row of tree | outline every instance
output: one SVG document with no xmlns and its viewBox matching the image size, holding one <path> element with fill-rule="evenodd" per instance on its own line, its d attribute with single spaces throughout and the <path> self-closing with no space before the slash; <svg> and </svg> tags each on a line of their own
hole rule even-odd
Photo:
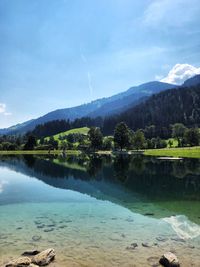
<svg viewBox="0 0 200 267">
<path fill-rule="evenodd" d="M 92 149 L 113 149 L 111 148 L 118 149 L 138 149 L 136 150 L 147 148 L 145 149 L 164 148 L 168 146 L 169 144 L 170 148 L 173 144 L 173 140 L 169 138 L 169 141 L 163 140 L 159 137 L 149 139 L 145 137 L 145 131 L 140 129 L 134 132 L 123 122 L 121 122 L 116 125 L 114 132 L 113 145 L 111 139 L 106 139 L 106 146 L 104 141 L 103 143 L 103 136 L 99 127 L 92 127 L 88 133 L 89 137 L 90 145 Z M 200 133 L 198 128 L 192 128 L 188 129 L 182 123 L 177 123 L 172 126 L 172 138 L 178 141 L 178 146 L 198 146 L 200 143 Z"/>
<path fill-rule="evenodd" d="M 198 128 L 189 128 L 185 127 L 182 123 L 177 123 L 171 126 L 171 138 L 167 141 L 158 136 L 153 138 L 154 134 L 155 126 L 153 125 L 148 127 L 143 130 L 141 129 L 134 131 L 129 128 L 126 123 L 120 122 L 115 127 L 113 136 L 108 136 L 104 137 L 100 128 L 98 127 L 91 127 L 87 135 L 77 133 L 69 134 L 65 136 L 60 136 L 58 140 L 55 140 L 53 136 L 46 138 L 42 137 L 39 139 L 31 133 L 23 136 L 4 136 L 0 137 L 0 150 L 19 150 L 17 149 L 30 150 L 37 149 L 37 150 L 60 149 L 64 150 L 69 149 L 92 151 L 95 150 L 99 150 L 128 149 L 126 150 L 135 149 L 149 149 L 170 147 L 174 146 L 174 141 L 176 141 L 178 147 L 189 146 L 198 146 L 200 143 L 200 133 Z"/>
</svg>

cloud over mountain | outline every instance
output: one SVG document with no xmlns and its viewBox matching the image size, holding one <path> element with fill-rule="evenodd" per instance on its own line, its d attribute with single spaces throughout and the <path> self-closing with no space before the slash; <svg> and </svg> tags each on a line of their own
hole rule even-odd
<svg viewBox="0 0 200 267">
<path fill-rule="evenodd" d="M 189 64 L 176 64 L 169 72 L 167 76 L 161 80 L 163 82 L 175 84 L 181 84 L 186 80 L 198 74 L 200 74 L 200 68 L 197 68 Z"/>
<path fill-rule="evenodd" d="M 0 103 L 0 114 L 2 114 L 6 116 L 12 115 L 11 114 L 10 112 L 6 112 L 6 104 L 2 103 Z"/>
</svg>

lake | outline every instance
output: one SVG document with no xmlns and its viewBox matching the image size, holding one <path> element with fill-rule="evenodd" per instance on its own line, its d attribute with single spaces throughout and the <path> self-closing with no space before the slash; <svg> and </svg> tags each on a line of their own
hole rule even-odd
<svg viewBox="0 0 200 267">
<path fill-rule="evenodd" d="M 0 265 L 4 266 L 6 262 L 13 258 L 19 257 L 24 251 L 36 249 L 40 250 L 52 247 L 56 250 L 56 260 L 50 266 L 54 267 L 79 266 L 85 267 L 108 266 L 138 266 L 159 266 L 158 262 L 163 253 L 171 251 L 177 255 L 183 267 L 200 267 L 200 161 L 197 159 L 169 160 L 138 156 L 94 156 L 82 155 L 78 157 L 72 156 L 65 157 L 52 155 L 44 156 L 20 155 L 22 156 L 0 156 Z"/>
</svg>

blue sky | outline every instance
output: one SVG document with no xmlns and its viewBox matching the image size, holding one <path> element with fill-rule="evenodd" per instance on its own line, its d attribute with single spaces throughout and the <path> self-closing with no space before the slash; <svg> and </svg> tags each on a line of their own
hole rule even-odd
<svg viewBox="0 0 200 267">
<path fill-rule="evenodd" d="M 178 75 L 175 80 L 180 83 L 185 77 L 200 72 L 200 0 L 164 0 L 156 1 L 142 0 L 138 1 L 132 0 L 17 0 L 0 0 L 0 7 L 0 129 L 29 119 L 35 118 L 55 109 L 69 107 L 123 91 L 134 85 L 154 80 L 175 81 L 174 75 Z M 171 71 L 170 77 L 166 76 Z"/>
</svg>

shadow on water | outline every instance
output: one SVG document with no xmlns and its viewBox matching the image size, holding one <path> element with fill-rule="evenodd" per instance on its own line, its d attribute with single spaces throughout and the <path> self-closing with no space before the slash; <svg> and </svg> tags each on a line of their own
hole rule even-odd
<svg viewBox="0 0 200 267">
<path fill-rule="evenodd" d="M 25 155 L 23 156 L 2 156 L 0 159 L 0 165 L 21 173 L 27 176 L 36 178 L 55 188 L 68 189 L 89 195 L 98 199 L 107 200 L 125 207 L 135 212 L 153 216 L 160 218 L 177 214 L 182 214 L 187 216 L 193 221 L 200 224 L 200 209 L 199 205 L 200 195 L 200 161 L 197 159 L 187 159 L 175 161 L 165 160 L 160 160 L 151 157 L 135 156 L 101 156 L 87 155 L 62 157 L 60 156 L 39 156 Z"/>
</svg>

